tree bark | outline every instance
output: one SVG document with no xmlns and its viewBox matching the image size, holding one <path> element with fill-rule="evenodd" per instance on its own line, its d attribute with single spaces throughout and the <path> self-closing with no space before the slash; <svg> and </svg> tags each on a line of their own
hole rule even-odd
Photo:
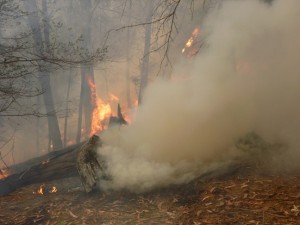
<svg viewBox="0 0 300 225">
<path fill-rule="evenodd" d="M 83 145 L 80 149 L 77 158 L 76 163 L 77 169 L 81 179 L 82 185 L 84 189 L 87 193 L 91 192 L 96 186 L 97 182 L 99 181 L 101 177 L 104 177 L 104 171 L 105 167 L 99 163 L 97 155 L 97 148 L 102 146 L 102 142 L 100 138 L 98 136 L 94 135 L 93 135 L 86 144 Z"/>
</svg>

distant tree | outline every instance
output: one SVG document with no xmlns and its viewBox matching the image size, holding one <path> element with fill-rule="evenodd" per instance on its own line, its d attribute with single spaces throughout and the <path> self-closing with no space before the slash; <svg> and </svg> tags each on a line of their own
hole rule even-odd
<svg viewBox="0 0 300 225">
<path fill-rule="evenodd" d="M 51 86 L 51 72 L 63 69 L 69 69 L 71 65 L 91 65 L 95 62 L 102 61 L 106 53 L 106 49 L 97 49 L 93 50 L 83 48 L 82 41 L 79 37 L 75 42 L 60 40 L 55 35 L 59 33 L 59 29 L 64 24 L 58 23 L 56 28 L 52 23 L 48 7 L 55 3 L 45 0 L 38 3 L 36 0 L 0 0 L 0 104 L 0 116 L 2 123 L 4 118 L 15 116 L 43 116 L 47 118 L 49 130 L 49 138 L 55 149 L 62 147 L 61 135 L 56 114 L 56 109 Z M 35 98 L 40 95 L 43 96 L 43 103 L 28 105 L 27 99 Z M 45 112 L 39 108 L 45 105 Z M 28 21 L 28 27 L 25 21 Z"/>
<path fill-rule="evenodd" d="M 147 6 L 147 8 L 146 6 L 148 12 L 146 17 L 145 32 L 144 51 L 141 66 L 141 70 L 140 87 L 138 101 L 139 105 L 140 104 L 142 103 L 142 99 L 145 87 L 147 86 L 149 69 L 150 48 L 151 43 L 152 25 L 152 21 L 154 10 L 154 2 L 152 1 L 148 1 Z"/>
</svg>

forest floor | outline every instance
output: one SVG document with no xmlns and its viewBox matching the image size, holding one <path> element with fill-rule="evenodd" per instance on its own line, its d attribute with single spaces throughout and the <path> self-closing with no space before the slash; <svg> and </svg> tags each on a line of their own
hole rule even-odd
<svg viewBox="0 0 300 225">
<path fill-rule="evenodd" d="M 18 225 L 49 224 L 65 225 L 70 224 L 112 224 L 116 225 L 123 224 L 175 224 L 190 225 L 209 224 L 213 225 L 222 224 L 300 224 L 300 174 L 286 175 L 265 175 L 249 173 L 237 174 L 207 181 L 195 180 L 189 184 L 157 190 L 144 194 L 132 194 L 125 192 L 113 192 L 109 193 L 97 192 L 86 194 L 81 191 L 77 179 L 74 186 L 74 180 L 67 179 L 44 185 L 44 195 L 36 194 L 40 184 L 28 186 L 6 196 L 0 198 L 0 224 Z M 48 193 L 55 184 L 59 190 L 55 193 Z M 69 187 L 72 182 L 73 188 Z"/>
</svg>

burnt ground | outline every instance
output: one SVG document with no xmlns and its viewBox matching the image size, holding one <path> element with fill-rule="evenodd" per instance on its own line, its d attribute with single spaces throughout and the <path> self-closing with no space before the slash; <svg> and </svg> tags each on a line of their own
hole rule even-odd
<svg viewBox="0 0 300 225">
<path fill-rule="evenodd" d="M 188 225 L 209 224 L 213 225 L 220 224 L 300 224 L 300 173 L 291 175 L 284 174 L 275 176 L 249 173 L 245 174 L 237 173 L 237 174 L 207 181 L 196 180 L 189 184 L 154 191 L 144 194 L 132 194 L 125 192 L 113 192 L 109 193 L 95 192 L 91 194 L 85 194 L 78 187 L 78 180 L 63 180 L 52 183 L 46 184 L 44 188 L 44 195 L 32 194 L 38 189 L 40 184 L 28 186 L 6 196 L 0 198 L 0 224 L 30 225 L 35 224 L 55 224 L 59 225 L 76 224 L 154 224 L 179 224 Z M 58 193 L 48 193 L 52 185 L 57 185 Z"/>
</svg>

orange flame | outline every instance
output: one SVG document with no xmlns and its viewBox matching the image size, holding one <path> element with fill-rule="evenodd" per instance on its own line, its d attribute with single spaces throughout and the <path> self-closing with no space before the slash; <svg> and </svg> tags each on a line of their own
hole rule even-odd
<svg viewBox="0 0 300 225">
<path fill-rule="evenodd" d="M 8 170 L 4 169 L 0 169 L 0 180 L 4 179 L 9 176 L 9 174 Z"/>
<path fill-rule="evenodd" d="M 43 195 L 44 193 L 43 194 L 43 189 L 45 186 L 45 184 L 42 184 L 37 191 L 38 194 Z"/>
<path fill-rule="evenodd" d="M 54 186 L 53 186 L 51 191 L 48 193 L 55 193 L 59 190 Z"/>
<path fill-rule="evenodd" d="M 90 76 L 87 76 L 88 85 L 89 85 L 91 92 L 91 102 L 93 106 L 92 121 L 90 133 L 89 135 L 92 136 L 92 135 L 105 129 L 106 127 L 103 123 L 104 120 L 108 120 L 109 119 L 112 112 L 111 105 L 110 107 L 109 103 L 105 103 L 102 99 L 98 98 L 97 99 L 95 84 L 93 80 L 92 80 Z M 117 98 L 116 96 L 112 95 L 113 96 Z"/>
<path fill-rule="evenodd" d="M 193 31 L 191 36 L 186 43 L 184 48 L 182 49 L 182 53 L 183 53 L 189 48 L 193 45 L 194 40 L 196 39 L 199 34 L 200 30 L 197 26 Z"/>
<path fill-rule="evenodd" d="M 91 92 L 91 103 L 93 107 L 92 117 L 91 128 L 89 135 L 90 136 L 91 136 L 96 133 L 99 133 L 104 130 L 107 129 L 109 120 L 112 115 L 114 114 L 111 106 L 110 103 L 115 103 L 120 101 L 119 97 L 111 93 L 108 94 L 108 98 L 107 102 L 98 97 L 97 96 L 95 83 L 91 76 L 87 76 L 87 82 L 90 88 Z M 123 107 L 123 115 L 125 119 L 129 123 L 133 121 L 134 114 L 133 111 L 135 110 L 124 109 Z M 135 100 L 133 104 L 135 106 L 132 108 L 137 108 L 138 104 L 138 100 Z"/>
<path fill-rule="evenodd" d="M 37 194 L 44 195 L 45 189 L 46 184 L 44 183 L 41 185 L 40 186 L 37 191 L 38 192 L 33 192 L 33 194 Z M 58 190 L 54 185 L 50 191 L 48 191 L 46 192 L 52 193 L 56 193 Z"/>
</svg>

